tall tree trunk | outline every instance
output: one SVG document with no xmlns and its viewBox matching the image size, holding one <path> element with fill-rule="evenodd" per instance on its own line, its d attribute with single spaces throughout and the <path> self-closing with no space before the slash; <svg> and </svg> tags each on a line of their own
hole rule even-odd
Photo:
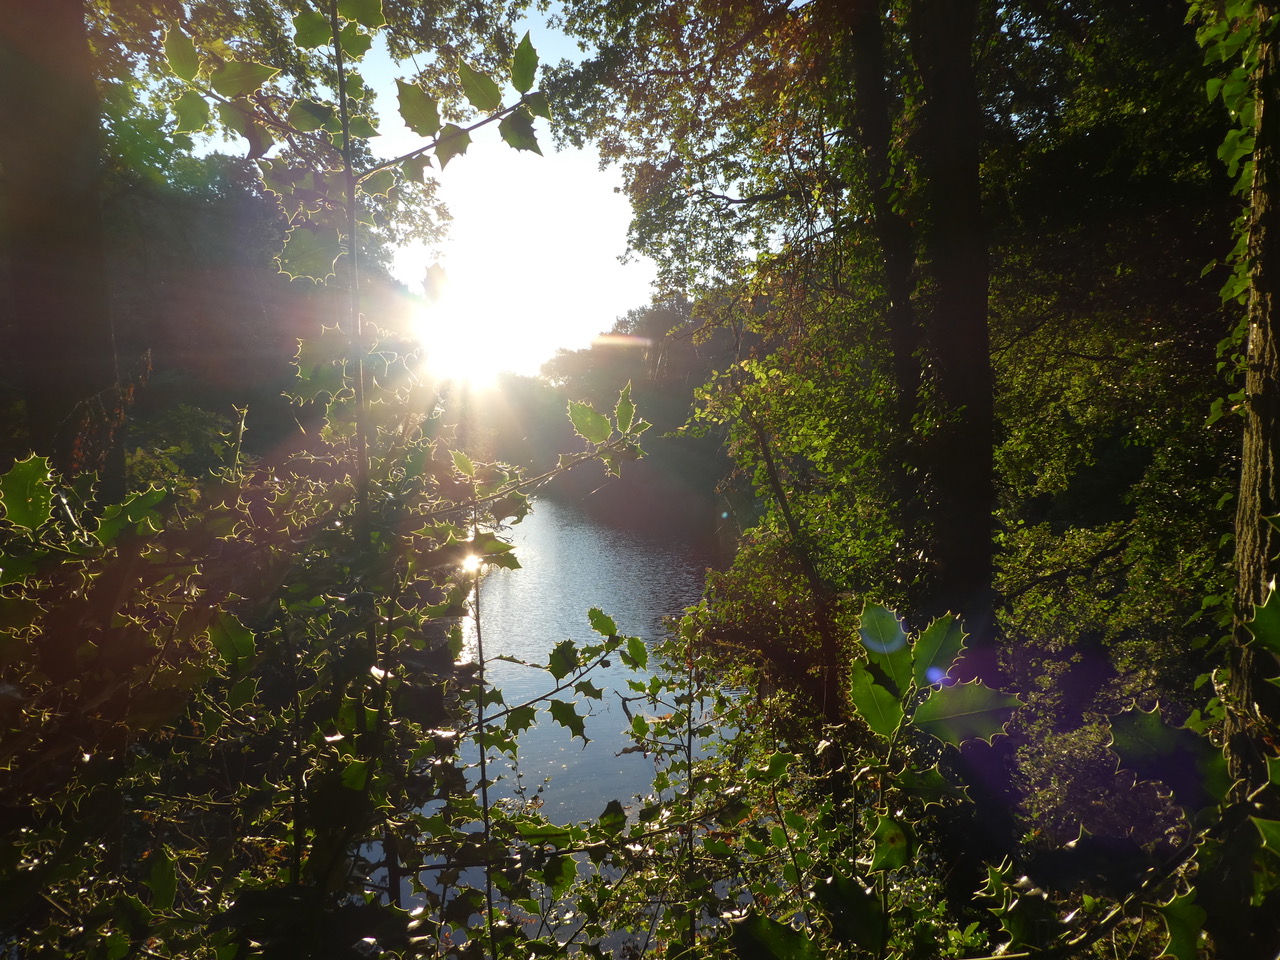
<svg viewBox="0 0 1280 960">
<path fill-rule="evenodd" d="M 913 559 L 920 548 L 921 501 L 919 482 L 923 474 L 913 438 L 921 384 L 921 335 L 912 297 L 915 285 L 912 276 L 915 259 L 911 227 L 894 202 L 895 182 L 899 180 L 891 159 L 893 125 L 885 47 L 885 4 L 880 0 L 831 0 L 843 31 L 841 58 L 846 61 L 845 71 L 852 94 L 852 126 L 856 125 L 865 164 L 873 227 L 880 248 L 887 307 L 887 325 L 895 392 L 893 412 L 894 440 L 888 453 L 896 498 L 896 520 L 902 531 L 902 577 L 910 584 L 919 578 Z"/>
<path fill-rule="evenodd" d="M 67 473 L 99 468 L 121 413 L 108 308 L 101 212 L 102 168 L 101 116 L 82 0 L 0 0 L 0 153 L 0 239 L 7 262 L 5 350 L 25 398 L 30 447 Z"/>
<path fill-rule="evenodd" d="M 981 119 L 972 54 L 977 18 L 977 0 L 920 0 L 911 13 L 911 50 L 921 78 L 924 97 L 918 140 L 928 199 L 927 249 L 932 275 L 932 303 L 926 319 L 927 359 L 937 391 L 938 408 L 929 443 L 929 508 L 933 537 L 933 575 L 929 595 L 938 613 L 949 610 L 960 614 L 971 637 L 971 669 L 982 677 L 996 675 L 993 630 L 993 384 L 988 327 L 988 267 L 979 175 Z"/>
</svg>

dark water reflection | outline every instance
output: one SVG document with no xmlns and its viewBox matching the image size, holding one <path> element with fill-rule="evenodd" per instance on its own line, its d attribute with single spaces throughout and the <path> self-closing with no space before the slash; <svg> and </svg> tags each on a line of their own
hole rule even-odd
<svg viewBox="0 0 1280 960">
<path fill-rule="evenodd" d="M 663 530 L 660 538 L 639 522 L 621 526 L 600 522 L 575 505 L 541 498 L 530 516 L 510 532 L 522 569 L 488 572 L 481 587 L 480 608 L 486 658 L 504 655 L 543 664 L 553 646 L 569 637 L 579 644 L 599 642 L 588 621 L 587 610 L 597 606 L 614 619 L 621 633 L 654 642 L 664 636 L 663 620 L 698 600 L 707 568 L 716 560 L 714 545 L 693 532 Z M 591 740 L 585 747 L 543 711 L 536 726 L 520 736 L 519 774 L 530 794 L 550 777 L 540 796 L 544 812 L 554 821 L 565 822 L 597 816 L 612 798 L 623 802 L 649 791 L 653 765 L 640 753 L 618 755 L 631 742 L 622 732 L 627 723 L 616 691 L 627 692 L 627 678 L 641 679 L 614 657 L 610 667 L 597 670 L 589 679 L 606 692 L 602 701 L 576 698 L 580 714 L 589 705 L 586 733 Z M 486 672 L 490 683 L 502 689 L 507 705 L 518 704 L 546 692 L 553 684 L 549 673 L 491 659 Z M 509 797 L 514 791 L 515 771 L 506 764 L 505 779 L 497 793 Z M 557 696 L 571 700 L 571 690 Z"/>
</svg>

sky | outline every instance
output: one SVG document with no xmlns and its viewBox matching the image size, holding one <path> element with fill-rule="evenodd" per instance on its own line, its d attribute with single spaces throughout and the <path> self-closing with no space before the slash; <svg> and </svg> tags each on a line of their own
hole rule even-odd
<svg viewBox="0 0 1280 960">
<path fill-rule="evenodd" d="M 641 257 L 623 264 L 630 211 L 617 171 L 600 171 L 595 151 L 556 151 L 547 122 L 538 118 L 536 128 L 543 156 L 510 148 L 500 138 L 495 125 L 477 131 L 466 154 L 453 159 L 439 175 L 439 193 L 453 216 L 448 238 L 436 254 L 417 245 L 397 252 L 393 272 L 414 293 L 421 293 L 425 271 L 437 258 L 449 277 L 442 300 L 424 309 L 421 325 L 429 354 L 434 349 L 437 369 L 479 381 L 502 370 L 531 375 L 560 348 L 582 349 L 627 311 L 648 304 L 655 266 Z M 395 76 L 409 76 L 375 48 L 361 65 L 361 73 L 379 92 L 381 136 L 371 146 L 385 156 L 397 156 L 421 144 L 421 140 L 404 128 L 396 111 Z M 531 21 L 525 25 L 544 64 L 573 54 L 567 39 Z"/>
</svg>

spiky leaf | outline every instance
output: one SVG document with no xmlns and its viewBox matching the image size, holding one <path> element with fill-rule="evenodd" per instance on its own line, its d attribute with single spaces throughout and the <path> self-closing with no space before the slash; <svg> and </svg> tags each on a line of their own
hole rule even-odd
<svg viewBox="0 0 1280 960">
<path fill-rule="evenodd" d="M 731 942 L 736 953 L 743 960 L 816 960 L 820 955 L 818 949 L 807 934 L 751 908 L 743 918 L 732 923 Z"/>
<path fill-rule="evenodd" d="M 335 228 L 308 223 L 301 223 L 291 229 L 286 237 L 284 248 L 276 260 L 281 272 L 289 275 L 291 279 L 307 278 L 315 280 L 323 280 L 334 273 L 334 264 L 343 251 L 340 236 Z"/>
<path fill-rule="evenodd" d="M 1174 897 L 1169 902 L 1158 907 L 1165 923 L 1168 941 L 1159 957 L 1172 957 L 1178 960 L 1196 960 L 1199 954 L 1198 945 L 1202 928 L 1207 916 L 1206 911 L 1194 903 L 1196 894 L 1193 889 L 1190 893 Z"/>
<path fill-rule="evenodd" d="M 903 716 L 903 706 L 897 697 L 875 682 L 870 673 L 862 667 L 855 667 L 850 680 L 850 696 L 856 710 L 874 732 L 886 738 L 892 736 L 899 726 Z"/>
<path fill-rule="evenodd" d="M 210 83 L 216 92 L 229 99 L 244 97 L 255 91 L 279 73 L 279 69 L 254 61 L 228 61 L 214 71 L 211 76 Z"/>
<path fill-rule="evenodd" d="M 293 17 L 294 41 L 296 45 L 302 48 L 313 48 L 331 42 L 332 32 L 330 21 L 324 14 L 313 10 L 306 10 Z"/>
<path fill-rule="evenodd" d="M 53 501 L 52 480 L 50 469 L 50 460 L 32 455 L 16 463 L 7 473 L 0 477 L 0 505 L 3 509 L 3 515 L 12 525 L 32 532 L 50 519 Z"/>
<path fill-rule="evenodd" d="M 977 681 L 932 689 L 927 700 L 917 708 L 914 718 L 915 725 L 946 742 L 958 746 L 965 741 L 973 739 L 989 740 L 1001 732 L 1012 711 L 1022 705 L 1017 697 L 994 690 Z"/>
<path fill-rule="evenodd" d="M 606 442 L 611 434 L 612 428 L 607 418 L 597 412 L 588 404 L 570 400 L 568 406 L 570 419 L 577 434 L 592 443 L 598 444 Z"/>
<path fill-rule="evenodd" d="M 874 845 L 870 870 L 874 871 L 898 869 L 906 864 L 910 854 L 910 843 L 906 832 L 902 825 L 892 818 L 882 815 L 873 834 Z"/>
<path fill-rule="evenodd" d="M 407 127 L 416 134 L 423 137 L 435 136 L 441 125 L 437 101 L 426 94 L 419 86 L 397 79 L 399 111 L 402 118 Z"/>
<path fill-rule="evenodd" d="M 523 106 L 515 110 L 501 121 L 499 125 L 499 131 L 504 141 L 514 149 L 529 151 L 542 155 L 533 127 L 532 116 Z"/>
<path fill-rule="evenodd" d="M 914 662 L 913 666 L 915 682 L 920 688 L 941 682 L 963 649 L 965 634 L 958 619 L 949 614 L 934 621 L 917 639 L 913 648 Z"/>
<path fill-rule="evenodd" d="M 470 134 L 453 124 L 445 124 L 440 130 L 436 146 L 436 155 L 442 170 L 446 167 L 449 161 L 456 156 L 464 154 L 470 144 Z"/>
<path fill-rule="evenodd" d="M 516 91 L 522 94 L 526 93 L 532 88 L 538 65 L 538 55 L 531 42 L 530 35 L 527 31 L 515 51 L 511 71 L 511 77 L 512 85 Z"/>
<path fill-rule="evenodd" d="M 359 23 L 367 28 L 374 29 L 385 25 L 386 21 L 383 10 L 382 0 L 338 0 L 338 12 L 345 19 Z"/>
<path fill-rule="evenodd" d="M 1205 738 L 1192 730 L 1166 724 L 1157 707 L 1148 712 L 1135 708 L 1111 719 L 1112 740 L 1111 747 L 1118 757 L 1121 766 L 1134 772 L 1142 779 L 1160 781 L 1171 789 L 1177 802 L 1192 813 L 1215 803 L 1225 795 L 1231 784 L 1223 754 Z"/>
<path fill-rule="evenodd" d="M 166 31 L 163 43 L 166 58 L 173 73 L 182 80 L 191 81 L 198 75 L 200 64 L 199 55 L 193 42 L 180 28 L 172 27 Z"/>
<path fill-rule="evenodd" d="M 459 62 L 459 77 L 465 97 L 478 111 L 491 112 L 500 106 L 502 98 L 500 88 L 494 80 L 472 68 L 464 62 Z"/>
<path fill-rule="evenodd" d="M 585 743 L 589 739 L 585 735 L 585 728 L 584 719 L 576 711 L 573 704 L 559 699 L 552 699 L 548 706 L 553 720 L 570 731 L 572 735 L 581 738 Z"/>
</svg>

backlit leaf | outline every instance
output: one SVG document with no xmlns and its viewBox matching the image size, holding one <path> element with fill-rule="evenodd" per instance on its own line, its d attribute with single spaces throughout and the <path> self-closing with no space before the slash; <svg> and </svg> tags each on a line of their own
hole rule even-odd
<svg viewBox="0 0 1280 960">
<path fill-rule="evenodd" d="M 1196 960 L 1199 954 L 1198 945 L 1202 928 L 1207 916 L 1206 911 L 1194 903 L 1196 894 L 1193 889 L 1190 893 L 1174 897 L 1167 903 L 1157 907 L 1165 922 L 1168 941 L 1159 957 L 1172 957 L 1178 960 Z"/>
<path fill-rule="evenodd" d="M 209 630 L 210 639 L 226 665 L 233 670 L 255 654 L 255 645 L 252 632 L 231 614 L 222 613 Z"/>
<path fill-rule="evenodd" d="M 177 120 L 175 131 L 180 133 L 187 132 L 199 132 L 205 128 L 211 119 L 211 112 L 208 104 L 204 97 L 195 90 L 188 89 L 173 103 L 173 110 Z"/>
<path fill-rule="evenodd" d="M 533 127 L 532 116 L 524 107 L 520 107 L 499 122 L 499 132 L 506 143 L 514 149 L 529 151 L 542 155 Z"/>
<path fill-rule="evenodd" d="M 512 85 L 516 91 L 522 94 L 526 93 L 532 88 L 538 65 L 538 55 L 531 42 L 530 34 L 526 32 L 515 52 L 511 72 Z"/>
<path fill-rule="evenodd" d="M 977 681 L 932 689 L 927 700 L 917 708 L 914 717 L 915 725 L 944 741 L 957 746 L 970 739 L 989 740 L 1001 732 L 1012 711 L 1022 704 L 1016 697 L 992 689 Z"/>
<path fill-rule="evenodd" d="M 322 13 L 312 10 L 307 10 L 300 13 L 293 18 L 294 38 L 296 45 L 302 48 L 312 48 L 332 42 L 332 29 L 329 19 Z"/>
<path fill-rule="evenodd" d="M 174 75 L 186 81 L 194 80 L 198 74 L 200 65 L 199 55 L 192 40 L 180 28 L 172 27 L 166 31 L 163 44 L 166 58 Z"/>
<path fill-rule="evenodd" d="M 1262 838 L 1263 847 L 1280 857 L 1280 821 L 1250 817 Z"/>
<path fill-rule="evenodd" d="M 151 893 L 151 909 L 161 911 L 167 911 L 173 908 L 177 887 L 177 875 L 174 863 L 167 850 L 163 846 L 151 850 L 148 883 Z"/>
<path fill-rule="evenodd" d="M 619 398 L 614 410 L 614 419 L 619 432 L 625 434 L 631 429 L 634 420 L 635 406 L 631 399 L 631 385 L 629 381 L 619 394 Z"/>
<path fill-rule="evenodd" d="M 1273 587 L 1269 592 L 1265 602 L 1254 607 L 1254 617 L 1246 625 L 1253 638 L 1255 644 L 1264 648 L 1274 655 L 1280 656 L 1280 600 L 1276 600 L 1276 591 Z"/>
<path fill-rule="evenodd" d="M 340 41 L 343 52 L 346 56 L 354 60 L 360 60 L 371 47 L 373 41 L 371 36 L 363 32 L 354 24 L 349 24 L 340 32 Z"/>
<path fill-rule="evenodd" d="M 497 83 L 487 76 L 473 69 L 464 62 L 459 62 L 459 78 L 466 98 L 478 111 L 491 112 L 500 106 L 502 98 L 500 89 Z"/>
<path fill-rule="evenodd" d="M 419 86 L 396 79 L 400 115 L 406 126 L 417 135 L 424 137 L 434 136 L 441 126 L 437 101 L 426 94 Z"/>
<path fill-rule="evenodd" d="M 917 639 L 913 647 L 913 666 L 916 685 L 921 688 L 941 682 L 962 650 L 965 634 L 957 618 L 949 614 L 934 621 Z"/>
<path fill-rule="evenodd" d="M 53 500 L 53 493 L 51 485 L 50 460 L 32 455 L 16 463 L 7 473 L 0 477 L 0 506 L 3 510 L 3 515 L 12 525 L 32 532 L 50 519 Z"/>
<path fill-rule="evenodd" d="M 870 870 L 874 871 L 898 869 L 907 863 L 910 852 L 910 845 L 907 834 L 901 824 L 890 817 L 881 815 L 877 827 L 873 834 L 874 845 Z"/>
<path fill-rule="evenodd" d="M 291 279 L 308 278 L 319 281 L 334 274 L 334 264 L 343 251 L 340 236 L 335 228 L 308 223 L 301 223 L 291 229 L 286 237 L 284 248 L 276 259 L 280 272 L 288 274 Z"/>
<path fill-rule="evenodd" d="M 606 637 L 612 637 L 618 635 L 618 629 L 614 620 L 597 608 L 591 608 L 588 612 L 588 619 L 593 630 Z"/>
<path fill-rule="evenodd" d="M 903 706 L 897 697 L 878 684 L 867 670 L 859 666 L 854 668 L 850 681 L 850 696 L 855 709 L 873 731 L 886 738 L 892 736 L 899 726 L 903 716 Z"/>
<path fill-rule="evenodd" d="M 872 953 L 879 953 L 884 933 L 883 913 L 880 900 L 873 890 L 868 890 L 858 879 L 836 874 L 818 882 L 815 887 L 814 893 L 826 912 L 834 934 L 841 942 L 858 946 Z"/>
<path fill-rule="evenodd" d="M 213 89 L 221 95 L 230 99 L 244 97 L 255 91 L 279 73 L 278 69 L 253 61 L 228 61 L 213 71 L 210 80 Z"/>
<path fill-rule="evenodd" d="M 598 819 L 598 827 L 607 834 L 616 836 L 625 828 L 627 820 L 626 814 L 619 800 L 613 799 L 608 802 L 605 809 Z"/>
<path fill-rule="evenodd" d="M 445 124 L 440 131 L 435 150 L 441 169 L 445 168 L 449 161 L 456 156 L 464 154 L 470 144 L 470 134 L 453 124 Z"/>
<path fill-rule="evenodd" d="M 287 116 L 288 121 L 293 127 L 302 132 L 310 132 L 323 128 L 334 118 L 335 112 L 332 106 L 305 99 L 296 100 L 291 106 Z"/>
<path fill-rule="evenodd" d="M 540 91 L 536 91 L 528 94 L 523 98 L 523 102 L 528 108 L 533 115 L 549 120 L 551 119 L 551 110 L 545 94 Z"/>
<path fill-rule="evenodd" d="M 463 450 L 454 449 L 450 451 L 453 464 L 456 470 L 465 476 L 474 478 L 476 471 L 475 465 Z"/>
<path fill-rule="evenodd" d="M 568 675 L 579 666 L 580 661 L 576 646 L 572 640 L 563 640 L 551 652 L 548 662 L 548 670 L 555 680 L 559 680 Z"/>
<path fill-rule="evenodd" d="M 553 720 L 570 731 L 572 735 L 581 738 L 585 743 L 590 739 L 585 736 L 584 719 L 576 711 L 573 704 L 559 699 L 552 699 L 548 706 Z"/>
<path fill-rule="evenodd" d="M 807 934 L 751 908 L 744 918 L 732 922 L 731 944 L 741 960 L 816 960 L 821 954 Z"/>
<path fill-rule="evenodd" d="M 599 444 L 607 441 L 612 432 L 612 428 L 607 418 L 597 412 L 588 404 L 570 400 L 568 406 L 570 419 L 577 434 L 592 443 Z"/>
<path fill-rule="evenodd" d="M 628 637 L 626 650 L 620 653 L 620 657 L 625 665 L 634 669 L 642 670 L 647 668 L 648 658 L 648 648 L 642 639 L 637 637 Z"/>
<path fill-rule="evenodd" d="M 368 28 L 373 29 L 383 26 L 386 22 L 383 10 L 382 0 L 337 0 L 338 12 L 345 19 L 357 22 Z"/>
<path fill-rule="evenodd" d="M 1192 730 L 1166 724 L 1157 707 L 1148 712 L 1136 708 L 1111 718 L 1112 741 L 1110 745 L 1123 768 L 1134 771 L 1142 780 L 1159 780 L 1171 789 L 1177 802 L 1192 812 L 1214 804 L 1226 795 L 1231 783 L 1223 753 L 1204 737 Z"/>
</svg>

